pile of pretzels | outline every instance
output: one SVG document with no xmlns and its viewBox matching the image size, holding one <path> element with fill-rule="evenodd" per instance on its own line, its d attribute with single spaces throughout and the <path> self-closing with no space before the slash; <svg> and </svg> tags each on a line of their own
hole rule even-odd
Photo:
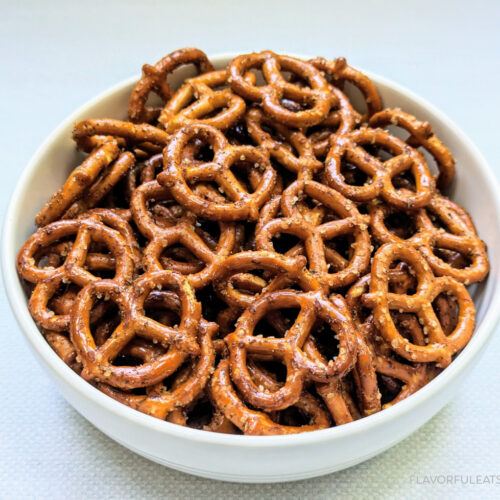
<svg viewBox="0 0 500 500">
<path fill-rule="evenodd" d="M 490 271 L 485 247 L 466 211 L 441 193 L 451 187 L 455 172 L 454 158 L 427 123 L 397 108 L 385 110 L 373 81 L 341 58 L 302 60 L 268 51 L 237 56 L 224 68 L 216 71 L 202 50 L 190 48 L 171 53 L 154 65 L 146 65 L 130 97 L 127 119 L 88 119 L 74 125 L 73 138 L 86 157 L 36 216 L 37 229 L 20 250 L 16 266 L 27 287 L 31 315 L 52 348 L 71 368 L 105 394 L 141 412 L 176 424 L 217 432 L 253 435 L 275 435 L 317 430 L 347 423 L 394 405 L 424 386 L 445 368 L 473 336 L 476 308 L 465 286 L 482 281 Z M 175 89 L 170 86 L 171 75 L 187 64 L 196 70 Z"/>
</svg>

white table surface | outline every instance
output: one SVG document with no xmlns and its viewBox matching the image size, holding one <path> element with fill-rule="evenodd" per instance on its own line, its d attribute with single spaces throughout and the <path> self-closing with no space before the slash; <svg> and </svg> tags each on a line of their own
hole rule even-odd
<svg viewBox="0 0 500 500">
<path fill-rule="evenodd" d="M 249 51 L 268 48 L 278 51 L 327 56 L 345 55 L 352 64 L 380 73 L 410 88 L 442 109 L 469 134 L 498 173 L 499 61 L 500 1 L 369 1 L 361 2 L 248 0 L 244 2 L 216 1 L 93 0 L 89 1 L 1 1 L 0 31 L 1 203 L 2 219 L 9 196 L 24 166 L 40 142 L 68 114 L 97 93 L 138 71 L 144 62 L 153 62 L 177 47 L 198 46 L 209 54 L 225 51 Z M 464 498 L 500 498 L 500 379 L 498 375 L 499 335 L 495 338 L 459 396 L 423 428 L 385 453 L 358 466 L 322 478 L 278 485 L 243 485 L 219 483 L 182 474 L 143 459 L 110 440 L 77 414 L 63 399 L 32 357 L 11 313 L 2 288 L 0 304 L 0 498 L 36 497 L 45 498 L 238 498 L 330 498 L 445 498 L 454 495 Z M 421 484 L 425 477 L 450 474 L 462 477 L 496 475 L 496 484 Z"/>
</svg>

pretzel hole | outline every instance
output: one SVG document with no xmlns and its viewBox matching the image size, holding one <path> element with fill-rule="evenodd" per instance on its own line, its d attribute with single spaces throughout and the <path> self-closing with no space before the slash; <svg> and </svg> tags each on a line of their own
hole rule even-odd
<svg viewBox="0 0 500 500">
<path fill-rule="evenodd" d="M 458 324 L 459 308 L 456 300 L 454 296 L 443 292 L 436 297 L 432 304 L 435 313 L 445 334 L 448 335 L 454 331 Z"/>
<path fill-rule="evenodd" d="M 255 336 L 282 338 L 286 335 L 287 331 L 293 326 L 300 312 L 300 308 L 287 308 L 285 309 L 279 309 L 279 311 L 272 311 L 262 318 L 258 322 L 254 329 L 253 335 Z"/>
<path fill-rule="evenodd" d="M 328 266 L 329 271 L 333 271 L 335 272 L 345 268 L 352 257 L 354 250 L 353 248 L 354 238 L 353 234 L 347 234 L 338 236 L 329 240 L 324 240 L 325 250 L 325 256 Z"/>
<path fill-rule="evenodd" d="M 59 239 L 58 241 L 48 245 L 43 245 L 32 255 L 35 262 L 35 266 L 41 269 L 49 269 L 58 267 L 62 265 L 72 247 L 75 238 L 74 234 L 67 237 Z"/>
<path fill-rule="evenodd" d="M 400 260 L 395 260 L 390 267 L 388 288 L 390 293 L 413 295 L 417 290 L 417 285 L 416 274 L 412 267 L 405 262 Z"/>
<path fill-rule="evenodd" d="M 116 303 L 111 300 L 107 300 L 103 297 L 98 297 L 93 304 L 90 313 L 90 330 L 95 343 L 98 347 L 104 344 L 107 339 L 111 336 L 113 332 L 119 324 L 121 320 L 120 311 Z"/>
<path fill-rule="evenodd" d="M 214 415 L 215 409 L 210 400 L 206 397 L 202 397 L 197 399 L 186 408 L 185 407 L 186 425 L 191 428 L 198 429 L 204 429 L 204 427 L 209 425 Z"/>
<path fill-rule="evenodd" d="M 358 186 L 362 186 L 371 182 L 371 178 L 361 169 L 355 165 L 349 162 L 343 160 L 341 163 L 341 172 L 340 172 L 343 177 L 346 184 L 351 185 Z"/>
<path fill-rule="evenodd" d="M 294 405 L 282 410 L 274 413 L 270 416 L 273 421 L 280 425 L 289 426 L 294 426 L 298 427 L 312 424 L 312 420 L 310 416 L 306 415 L 301 409 Z"/>
<path fill-rule="evenodd" d="M 255 145 L 253 141 L 249 135 L 244 121 L 240 121 L 228 129 L 226 131 L 226 137 L 231 145 Z"/>
<path fill-rule="evenodd" d="M 302 240 L 296 236 L 288 233 L 283 232 L 281 233 L 276 233 L 273 237 L 271 241 L 275 252 L 281 254 L 285 254 L 292 249 L 298 245 L 302 243 Z"/>
<path fill-rule="evenodd" d="M 274 380 L 279 384 L 283 384 L 286 382 L 287 374 L 287 370 L 286 365 L 278 360 L 270 360 L 258 359 L 254 356 L 250 354 L 252 361 L 255 361 L 255 365 L 262 370 L 267 373 L 271 375 Z"/>
<path fill-rule="evenodd" d="M 377 373 L 377 381 L 380 393 L 382 394 L 381 400 L 381 404 L 384 405 L 389 403 L 393 401 L 398 395 L 401 391 L 403 384 L 401 381 L 393 377 L 388 376 L 384 374 Z"/>
<path fill-rule="evenodd" d="M 470 267 L 473 263 L 473 262 L 470 256 L 451 249 L 444 248 L 434 247 L 433 252 L 437 257 L 441 259 L 452 267 L 456 269 L 464 269 Z"/>
<path fill-rule="evenodd" d="M 428 343 L 426 339 L 427 335 L 420 323 L 418 316 L 413 313 L 395 311 L 391 311 L 391 316 L 396 327 L 402 337 L 407 339 L 410 342 L 416 345 L 425 345 Z"/>
<path fill-rule="evenodd" d="M 215 292 L 211 284 L 201 289 L 196 291 L 196 296 L 197 300 L 201 303 L 202 309 L 202 315 L 206 320 L 216 322 L 218 314 L 224 309 L 226 308 L 226 304 Z"/>
<path fill-rule="evenodd" d="M 393 186 L 397 189 L 404 189 L 412 192 L 416 192 L 416 185 L 415 178 L 411 169 L 409 169 L 393 177 L 392 182 Z"/>
<path fill-rule="evenodd" d="M 404 211 L 393 211 L 384 218 L 384 223 L 387 229 L 396 236 L 402 239 L 407 239 L 414 235 L 417 232 L 416 219 L 415 215 Z"/>
<path fill-rule="evenodd" d="M 145 304 L 144 311 L 144 315 L 154 320 L 163 325 L 171 327 L 175 327 L 179 325 L 181 321 L 181 318 L 178 312 L 171 309 L 165 304 L 161 304 L 150 301 L 149 302 L 147 297 Z"/>
<path fill-rule="evenodd" d="M 251 68 L 247 71 L 254 75 L 255 83 L 253 83 L 253 86 L 258 87 L 266 86 L 267 82 L 261 69 L 259 68 Z"/>
<path fill-rule="evenodd" d="M 339 85 L 337 82 L 336 86 L 346 94 L 351 104 L 355 110 L 359 113 L 363 115 L 368 112 L 368 108 L 366 100 L 363 94 L 359 88 L 355 85 L 349 81 L 345 81 L 344 83 Z"/>
<path fill-rule="evenodd" d="M 176 68 L 172 71 L 167 74 L 166 81 L 169 86 L 174 90 L 176 90 L 182 86 L 187 79 L 192 78 L 196 76 L 200 73 L 196 64 L 192 63 L 187 63 L 189 64 L 184 64 Z"/>
</svg>

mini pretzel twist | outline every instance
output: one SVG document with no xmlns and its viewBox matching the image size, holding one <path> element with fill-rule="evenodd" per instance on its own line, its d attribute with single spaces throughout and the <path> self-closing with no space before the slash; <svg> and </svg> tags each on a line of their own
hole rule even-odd
<svg viewBox="0 0 500 500">
<path fill-rule="evenodd" d="M 121 389 L 130 389 L 151 385 L 161 381 L 176 370 L 182 363 L 188 354 L 198 355 L 201 350 L 196 339 L 201 315 L 201 306 L 196 300 L 193 290 L 181 274 L 165 271 L 143 274 L 131 287 L 124 287 L 107 280 L 92 282 L 82 289 L 75 303 L 71 324 L 71 338 L 81 358 L 84 367 L 82 376 L 88 380 L 102 381 Z M 144 315 L 144 304 L 150 293 L 157 287 L 167 287 L 173 290 L 181 302 L 180 319 L 179 325 L 175 327 L 166 326 Z M 97 347 L 90 328 L 90 310 L 98 297 L 109 297 L 119 308 L 121 321 L 103 345 Z M 112 362 L 136 335 L 165 346 L 171 346 L 166 354 L 150 362 L 137 366 L 115 366 Z"/>
<path fill-rule="evenodd" d="M 58 221 L 41 228 L 29 238 L 22 248 L 18 256 L 17 265 L 18 271 L 24 279 L 36 285 L 30 298 L 29 304 L 30 312 L 39 326 L 49 330 L 64 331 L 69 330 L 70 314 L 58 315 L 48 309 L 48 303 L 57 291 L 61 284 L 74 283 L 80 287 L 84 287 L 88 283 L 98 281 L 99 277 L 88 271 L 85 267 L 91 242 L 98 242 L 103 244 L 112 254 L 115 266 L 115 275 L 112 281 L 119 284 L 126 284 L 131 281 L 134 270 L 134 256 L 133 251 L 127 244 L 124 238 L 116 231 L 102 224 L 97 216 L 91 216 L 84 219 Z M 64 260 L 58 267 L 39 267 L 36 263 L 35 258 L 39 251 L 49 246 L 74 235 L 75 239 Z"/>
<path fill-rule="evenodd" d="M 336 191 L 316 182 L 308 180 L 302 181 L 298 180 L 289 186 L 283 194 L 281 205 L 285 218 L 272 219 L 258 229 L 256 236 L 256 247 L 260 250 L 275 251 L 272 242 L 273 237 L 281 233 L 292 234 L 303 241 L 305 253 L 308 259 L 309 269 L 327 289 L 341 287 L 350 284 L 367 270 L 370 259 L 370 239 L 367 228 L 368 218 L 360 214 L 355 205 Z M 297 201 L 304 196 L 308 196 L 333 212 L 340 218 L 319 224 L 310 221 L 302 215 L 297 207 Z M 348 260 L 331 248 L 327 248 L 325 242 L 349 234 L 353 234 L 354 240 L 351 246 L 352 254 Z M 334 267 L 334 272 L 329 272 L 329 266 Z"/>
<path fill-rule="evenodd" d="M 236 123 L 243 115 L 246 108 L 245 101 L 240 97 L 232 92 L 229 87 L 222 90 L 214 90 L 214 88 L 219 87 L 227 83 L 228 77 L 227 69 L 206 73 L 194 78 L 189 79 L 172 97 L 163 109 L 158 120 L 168 133 L 173 133 L 183 126 L 190 124 L 204 124 L 212 126 L 218 129 L 227 129 Z M 215 116 L 204 118 L 218 110 Z"/>
<path fill-rule="evenodd" d="M 345 82 L 349 82 L 358 88 L 362 93 L 365 99 L 367 110 L 361 121 L 365 121 L 369 117 L 382 109 L 382 102 L 376 87 L 369 77 L 348 65 L 345 58 L 340 57 L 333 60 L 329 60 L 322 58 L 317 58 L 310 61 L 311 64 L 323 72 L 331 78 L 333 84 L 342 90 Z"/>
<path fill-rule="evenodd" d="M 302 396 L 296 401 L 295 406 L 299 406 L 304 412 L 309 415 L 312 421 L 310 425 L 294 426 L 284 425 L 273 422 L 266 413 L 249 409 L 237 394 L 232 386 L 228 360 L 221 360 L 218 365 L 212 378 L 211 390 L 217 405 L 223 412 L 225 416 L 247 435 L 276 435 L 293 434 L 303 432 L 308 432 L 329 427 L 330 421 L 326 413 L 312 396 Z M 275 388 L 273 383 L 271 390 Z"/>
<path fill-rule="evenodd" d="M 205 287 L 213 278 L 219 263 L 231 253 L 236 241 L 236 228 L 234 223 L 219 222 L 220 236 L 215 248 L 207 243 L 207 239 L 202 238 L 196 224 L 200 224 L 192 214 L 186 214 L 180 219 L 174 219 L 170 227 L 159 226 L 152 218 L 148 211 L 147 206 L 148 201 L 153 199 L 157 201 L 170 198 L 169 192 L 156 181 L 152 181 L 143 184 L 134 191 L 131 201 L 131 207 L 134 220 L 141 233 L 150 240 L 144 252 L 144 259 L 143 264 L 146 271 L 158 271 L 164 268 L 160 260 L 160 256 L 165 249 L 176 244 L 181 244 L 193 254 L 202 264 L 200 269 L 198 265 L 195 268 L 184 266 L 184 272 L 192 286 L 196 289 Z M 181 268 L 177 262 L 168 261 L 168 267 L 180 272 Z"/>
<path fill-rule="evenodd" d="M 325 172 L 328 183 L 346 197 L 357 202 L 364 202 L 373 200 L 380 195 L 387 203 L 401 209 L 415 209 L 423 207 L 429 203 L 434 190 L 434 180 L 422 155 L 396 137 L 381 129 L 369 129 L 365 128 L 351 132 L 342 136 L 331 136 L 331 148 L 325 161 Z M 364 172 L 369 178 L 365 184 L 360 186 L 348 184 L 342 174 L 342 162 L 343 158 Z M 396 189 L 393 184 L 393 177 L 410 170 L 415 180 L 415 192 L 405 189 Z M 370 146 L 379 147 L 393 155 L 390 159 L 383 161 L 368 153 L 362 146 Z"/>
<path fill-rule="evenodd" d="M 439 171 L 436 182 L 439 189 L 446 189 L 452 183 L 455 173 L 455 161 L 450 151 L 439 139 L 433 132 L 432 128 L 429 122 L 420 121 L 416 117 L 397 108 L 381 110 L 369 119 L 369 125 L 373 127 L 398 126 L 410 133 L 410 137 L 405 141 L 410 145 L 414 147 L 421 147 L 432 155 L 437 165 Z"/>
<path fill-rule="evenodd" d="M 245 219 L 256 220 L 259 215 L 259 209 L 269 198 L 276 182 L 276 173 L 270 164 L 268 159 L 259 149 L 249 146 L 231 146 L 220 131 L 207 125 L 187 125 L 178 131 L 172 138 L 168 146 L 164 151 L 164 162 L 165 170 L 158 175 L 157 179 L 159 183 L 168 188 L 174 198 L 181 204 L 197 215 L 212 220 L 232 221 Z M 212 148 L 214 155 L 213 161 L 199 165 L 193 164 L 189 162 L 183 163 L 183 149 L 191 139 L 200 139 Z M 260 182 L 253 193 L 248 193 L 231 171 L 234 165 L 243 162 L 247 162 L 262 173 Z M 217 183 L 222 191 L 229 197 L 231 201 L 223 202 L 212 201 L 195 194 L 189 183 L 194 183 L 200 181 L 212 181 Z"/>
<path fill-rule="evenodd" d="M 331 97 L 327 82 L 318 70 L 308 63 L 288 56 L 278 55 L 270 51 L 260 52 L 238 56 L 229 64 L 230 82 L 232 90 L 246 99 L 260 103 L 267 114 L 280 123 L 287 126 L 296 128 L 312 126 L 322 121 L 327 115 L 330 109 Z M 267 82 L 265 86 L 256 86 L 243 77 L 247 72 L 255 67 L 261 69 Z M 281 71 L 288 71 L 304 80 L 311 87 L 301 87 L 288 81 L 282 76 Z M 309 108 L 297 111 L 291 111 L 280 104 L 283 97 L 303 105 L 309 106 Z"/>
<path fill-rule="evenodd" d="M 415 213 L 415 219 L 417 232 L 408 238 L 404 239 L 399 237 L 388 229 L 385 223 L 386 217 L 394 212 L 390 207 L 383 205 L 377 205 L 372 208 L 370 225 L 374 238 L 382 243 L 404 243 L 412 245 L 419 250 L 426 259 L 434 273 L 439 276 L 449 276 L 465 284 L 475 283 L 483 280 L 489 272 L 489 266 L 485 243 L 477 235 L 473 223 L 466 211 L 448 198 L 435 194 L 425 209 L 421 209 Z M 457 267 L 438 256 L 436 251 L 441 249 L 451 250 L 471 260 L 463 266 Z M 433 221 L 433 217 L 445 224 L 446 229 L 436 227 Z"/>
<path fill-rule="evenodd" d="M 151 123 L 157 118 L 161 111 L 162 106 L 150 106 L 146 104 L 151 91 L 155 93 L 166 103 L 171 97 L 173 92 L 167 81 L 167 76 L 180 66 L 188 64 L 195 64 L 199 73 L 203 73 L 214 70 L 205 53 L 198 49 L 194 48 L 185 48 L 172 52 L 163 58 L 153 66 L 146 64 L 143 67 L 143 74 L 140 80 L 135 85 L 130 97 L 128 112 L 129 120 L 135 123 Z"/>
<path fill-rule="evenodd" d="M 283 125 L 275 122 L 267 117 L 258 108 L 252 108 L 245 114 L 245 120 L 249 134 L 256 143 L 270 154 L 273 158 L 290 171 L 310 177 L 315 173 L 323 169 L 323 164 L 316 159 L 311 142 L 300 132 L 289 129 Z M 272 128 L 279 137 L 279 139 L 272 136 L 262 128 L 262 125 Z M 297 151 L 298 155 L 293 154 L 292 147 Z"/>
<path fill-rule="evenodd" d="M 336 305 L 336 301 L 342 301 L 340 297 L 331 302 L 320 292 L 299 293 L 291 290 L 280 291 L 264 294 L 255 300 L 250 307 L 245 310 L 238 320 L 236 330 L 224 338 L 229 348 L 232 379 L 245 399 L 254 406 L 267 410 L 276 410 L 283 409 L 293 404 L 299 399 L 305 380 L 327 381 L 333 378 L 340 378 L 353 368 L 356 354 L 356 346 L 355 331 L 350 316 L 346 315 L 346 309 Z M 261 355 L 265 354 L 281 361 L 286 365 L 287 372 L 286 381 L 278 391 L 271 393 L 261 390 L 252 379 L 246 365 L 246 359 L 249 354 Z M 324 320 L 339 338 L 339 353 L 336 359 L 323 363 L 311 359 L 303 352 L 302 347 L 308 338 L 317 319 Z M 254 336 L 254 330 L 260 319 L 270 312 L 284 308 L 301 308 L 298 317 L 283 338 Z"/>
<path fill-rule="evenodd" d="M 451 362 L 451 356 L 464 347 L 473 333 L 475 321 L 475 311 L 473 303 L 464 285 L 449 277 L 435 278 L 423 256 L 410 245 L 389 243 L 379 248 L 372 261 L 371 270 L 372 279 L 370 285 L 370 293 L 363 295 L 363 304 L 372 309 L 376 326 L 385 340 L 397 354 L 410 361 L 421 362 L 436 362 L 438 366 L 445 367 Z M 398 260 L 406 262 L 416 272 L 417 284 L 416 293 L 412 295 L 389 293 L 389 272 L 391 264 Z M 423 327 L 424 334 L 428 335 L 428 345 L 418 345 L 403 337 L 396 327 L 390 313 L 391 310 L 416 314 Z M 431 304 L 442 293 L 450 294 L 456 301 L 459 312 L 457 325 L 449 335 L 445 334 Z"/>
</svg>

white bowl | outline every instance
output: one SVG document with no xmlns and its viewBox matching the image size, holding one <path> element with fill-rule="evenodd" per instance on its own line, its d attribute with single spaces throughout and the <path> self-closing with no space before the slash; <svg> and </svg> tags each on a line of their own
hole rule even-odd
<svg viewBox="0 0 500 500">
<path fill-rule="evenodd" d="M 387 410 L 342 426 L 298 435 L 261 437 L 219 434 L 187 428 L 159 420 L 136 411 L 111 399 L 86 382 L 65 365 L 45 341 L 28 312 L 27 301 L 16 271 L 15 258 L 21 246 L 34 230 L 34 216 L 53 192 L 59 188 L 78 158 L 71 136 L 73 123 L 86 118 L 104 117 L 125 118 L 130 91 L 138 76 L 118 84 L 86 104 L 66 119 L 46 140 L 35 154 L 22 174 L 7 211 L 3 231 L 2 264 L 5 287 L 13 312 L 36 357 L 70 404 L 83 416 L 108 436 L 142 456 L 175 469 L 208 478 L 245 482 L 278 482 L 302 479 L 322 475 L 357 464 L 393 446 L 421 426 L 447 404 L 460 387 L 463 380 L 477 362 L 499 320 L 499 262 L 491 251 L 491 271 L 485 283 L 475 287 L 474 297 L 478 312 L 476 332 L 467 346 L 444 372 L 415 394 Z M 457 176 L 454 186 L 453 198 L 471 213 L 480 235 L 492 250 L 500 247 L 500 204 L 498 185 L 491 169 L 475 146 L 453 122 L 426 101 L 402 87 L 379 76 L 366 72 L 375 81 L 386 107 L 398 106 L 422 119 L 430 121 L 436 133 L 451 149 L 457 160 Z M 211 59 L 216 67 L 224 66 L 233 56 L 225 53 Z"/>
</svg>

